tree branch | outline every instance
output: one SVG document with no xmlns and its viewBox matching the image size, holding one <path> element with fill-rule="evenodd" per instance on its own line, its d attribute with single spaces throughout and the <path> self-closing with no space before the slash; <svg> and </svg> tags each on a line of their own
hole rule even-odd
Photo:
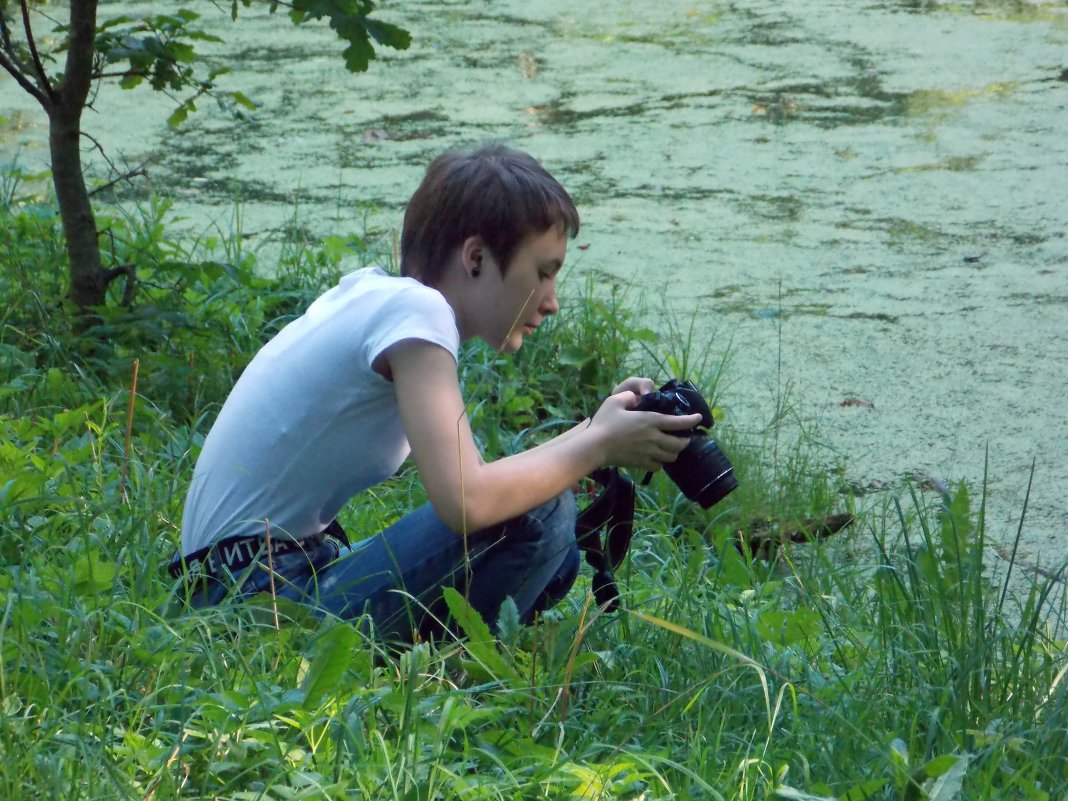
<svg viewBox="0 0 1068 801">
<path fill-rule="evenodd" d="M 129 263 L 109 269 L 103 275 L 104 287 L 108 286 L 113 281 L 121 276 L 126 276 L 126 283 L 122 299 L 119 304 L 124 307 L 129 307 L 132 303 L 136 281 L 135 265 Z"/>
<path fill-rule="evenodd" d="M 91 75 L 91 79 L 94 80 L 118 77 L 125 77 L 133 75 L 145 78 L 149 77 L 149 73 L 145 71 L 139 71 L 125 70 L 127 71 L 107 72 L 96 72 Z"/>
<path fill-rule="evenodd" d="M 89 140 L 105 161 L 110 169 L 114 173 L 118 173 L 119 171 L 115 164 L 112 161 L 100 142 L 93 136 L 84 130 L 79 132 L 82 137 Z"/>
<path fill-rule="evenodd" d="M 89 191 L 90 198 L 98 193 L 107 190 L 122 182 L 138 176 L 147 178 L 148 174 L 146 167 L 148 160 L 141 164 L 141 165 L 126 172 L 120 175 L 114 179 Z"/>
<path fill-rule="evenodd" d="M 88 191 L 88 196 L 91 197 L 99 192 L 105 191 L 119 183 L 136 176 L 149 177 L 146 168 L 152 159 L 147 159 L 138 166 L 121 173 L 119 169 L 107 154 L 102 145 L 95 137 L 85 131 L 80 131 L 80 135 L 90 141 L 107 164 L 111 172 L 118 176 L 105 184 Z"/>
<path fill-rule="evenodd" d="M 15 63 L 8 58 L 9 57 L 0 51 L 0 67 L 3 67 L 15 80 L 22 88 L 32 96 L 47 110 L 50 104 L 50 98 L 44 93 L 31 81 L 27 78 Z"/>
<path fill-rule="evenodd" d="M 28 0 L 20 0 L 20 4 L 24 28 L 28 45 L 37 73 L 38 80 L 42 90 L 50 99 L 54 99 L 54 91 L 48 78 L 37 49 L 29 16 Z"/>
<path fill-rule="evenodd" d="M 11 54 L 13 52 L 13 48 L 10 36 L 10 32 L 2 11 L 0 13 L 0 45 Z"/>
</svg>

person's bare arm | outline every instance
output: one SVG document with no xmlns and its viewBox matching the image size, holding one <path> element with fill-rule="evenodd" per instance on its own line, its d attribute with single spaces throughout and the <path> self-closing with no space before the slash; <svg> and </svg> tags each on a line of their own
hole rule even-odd
<svg viewBox="0 0 1068 801">
<path fill-rule="evenodd" d="M 557 495 L 599 467 L 611 465 L 653 470 L 674 459 L 687 442 L 666 432 L 692 428 L 700 417 L 695 415 L 680 417 L 628 410 L 637 401 L 634 392 L 623 392 L 608 398 L 587 425 L 582 424 L 538 448 L 484 464 L 471 432 L 457 379 L 455 362 L 447 350 L 419 340 L 405 340 L 390 347 L 385 354 L 390 366 L 402 418 L 414 461 L 434 508 L 445 523 L 458 532 L 472 532 L 520 515 Z"/>
<path fill-rule="evenodd" d="M 656 386 L 650 378 L 629 377 L 614 388 L 611 394 L 613 395 L 629 391 L 638 396 L 654 391 Z M 539 444 L 528 450 L 534 450 L 562 442 L 577 434 L 590 425 L 592 418 L 587 418 L 573 425 L 552 439 Z"/>
</svg>

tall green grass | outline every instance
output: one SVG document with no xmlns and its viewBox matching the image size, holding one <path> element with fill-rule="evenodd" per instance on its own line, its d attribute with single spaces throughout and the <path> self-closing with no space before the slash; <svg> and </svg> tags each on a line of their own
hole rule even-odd
<svg viewBox="0 0 1068 801">
<path fill-rule="evenodd" d="M 1056 577 L 1036 580 L 1024 595 L 1007 591 L 1009 576 L 993 572 L 983 487 L 955 486 L 940 494 L 904 487 L 898 496 L 858 499 L 845 496 L 812 440 L 775 430 L 748 437 L 722 421 L 716 433 L 737 468 L 742 488 L 707 513 L 684 500 L 663 474 L 641 489 L 634 546 L 620 577 L 625 612 L 609 616 L 593 605 L 586 576 L 566 602 L 525 629 L 504 610 L 496 639 L 458 596 L 449 601 L 464 638 L 388 653 L 354 627 L 269 598 L 197 613 L 181 610 L 164 569 L 177 539 L 184 491 L 203 437 L 228 387 L 258 346 L 344 270 L 389 259 L 390 245 L 356 235 L 321 246 L 296 241 L 268 277 L 234 231 L 178 242 L 168 239 L 165 202 L 109 218 L 118 260 L 136 261 L 140 283 L 133 301 L 105 318 L 107 348 L 85 351 L 55 306 L 63 291 L 61 244 L 47 207 L 9 203 L 0 212 L 0 728 L 0 798 L 125 799 L 764 799 L 1065 799 L 1068 792 L 1068 659 L 1057 627 L 1066 613 Z M 715 398 L 723 348 L 642 327 L 639 300 L 571 277 L 565 310 L 512 360 L 476 346 L 464 351 L 462 377 L 482 443 L 490 457 L 523 447 L 581 417 L 621 375 L 687 372 Z M 735 543 L 756 520 L 785 529 L 845 509 L 857 515 L 853 527 L 822 544 L 790 545 L 758 560 Z M 422 497 L 411 470 L 367 494 L 342 521 L 353 531 L 375 531 Z M 131 392 L 134 358 L 141 368 L 136 392 Z"/>
</svg>

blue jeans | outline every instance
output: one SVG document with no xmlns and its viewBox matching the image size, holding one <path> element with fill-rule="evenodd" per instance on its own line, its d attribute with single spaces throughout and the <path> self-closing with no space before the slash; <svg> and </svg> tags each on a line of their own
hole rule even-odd
<svg viewBox="0 0 1068 801">
<path fill-rule="evenodd" d="M 522 622 L 530 622 L 535 614 L 561 601 L 576 580 L 581 560 L 575 539 L 576 502 L 568 491 L 539 507 L 499 525 L 462 537 L 446 527 L 429 504 L 414 510 L 382 532 L 345 549 L 332 539 L 309 551 L 286 553 L 272 559 L 275 596 L 292 599 L 347 619 L 368 613 L 379 636 L 388 641 L 411 641 L 416 633 L 423 638 L 440 634 L 449 613 L 442 599 L 442 587 L 455 587 L 494 629 L 501 605 L 508 596 L 514 600 Z M 219 583 L 200 603 L 217 603 L 230 593 L 239 598 L 270 590 L 271 570 L 261 560 L 234 579 L 240 588 L 233 591 Z"/>
</svg>

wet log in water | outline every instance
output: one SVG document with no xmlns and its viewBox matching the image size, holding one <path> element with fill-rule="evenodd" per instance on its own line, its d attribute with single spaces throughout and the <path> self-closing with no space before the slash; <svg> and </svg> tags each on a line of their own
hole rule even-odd
<svg viewBox="0 0 1068 801">
<path fill-rule="evenodd" d="M 822 541 L 852 524 L 855 519 L 848 512 L 824 517 L 803 520 L 793 528 L 783 528 L 780 522 L 769 520 L 755 520 L 750 523 L 747 530 L 738 530 L 735 535 L 735 541 L 739 551 L 743 554 L 752 558 L 767 559 L 771 557 L 776 549 L 787 543 L 805 544 Z"/>
</svg>

